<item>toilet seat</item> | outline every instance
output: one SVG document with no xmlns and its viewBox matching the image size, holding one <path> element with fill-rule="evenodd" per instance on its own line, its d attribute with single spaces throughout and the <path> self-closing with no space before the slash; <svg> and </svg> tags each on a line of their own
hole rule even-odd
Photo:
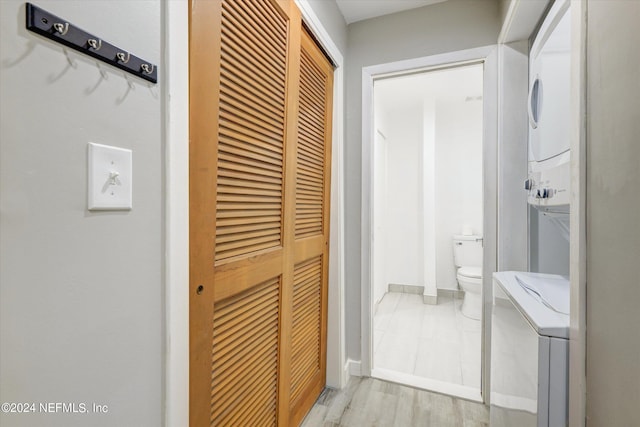
<svg viewBox="0 0 640 427">
<path fill-rule="evenodd" d="M 481 267 L 463 266 L 458 269 L 457 273 L 458 275 L 470 278 L 475 278 L 479 279 L 482 278 L 482 271 Z"/>
</svg>

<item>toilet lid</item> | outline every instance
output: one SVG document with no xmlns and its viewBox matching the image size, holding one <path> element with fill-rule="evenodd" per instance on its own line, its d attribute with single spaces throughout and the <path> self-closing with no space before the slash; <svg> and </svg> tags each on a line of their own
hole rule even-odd
<svg viewBox="0 0 640 427">
<path fill-rule="evenodd" d="M 482 278 L 482 270 L 480 267 L 476 267 L 464 266 L 466 267 L 462 267 L 458 270 L 458 274 L 466 277 L 475 278 Z"/>
</svg>

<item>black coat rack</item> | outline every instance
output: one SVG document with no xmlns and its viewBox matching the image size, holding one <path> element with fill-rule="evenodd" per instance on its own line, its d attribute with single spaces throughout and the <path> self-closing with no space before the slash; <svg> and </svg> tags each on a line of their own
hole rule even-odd
<svg viewBox="0 0 640 427">
<path fill-rule="evenodd" d="M 30 3 L 26 3 L 26 28 L 31 31 L 109 64 L 153 83 L 157 83 L 157 66 L 136 56 L 125 50 L 111 44 L 73 25 L 64 19 L 58 17 Z"/>
</svg>

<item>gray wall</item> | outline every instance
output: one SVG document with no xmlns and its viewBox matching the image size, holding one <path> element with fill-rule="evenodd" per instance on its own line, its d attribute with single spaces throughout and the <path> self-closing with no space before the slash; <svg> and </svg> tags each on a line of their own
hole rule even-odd
<svg viewBox="0 0 640 427">
<path fill-rule="evenodd" d="M 513 0 L 498 0 L 498 6 L 500 21 L 503 25 L 504 24 L 507 14 L 509 7 Z"/>
<path fill-rule="evenodd" d="M 530 271 L 535 272 L 553 274 L 558 274 L 568 276 L 570 268 L 570 245 L 569 240 L 562 236 L 557 224 L 532 206 L 529 206 L 529 240 L 530 250 L 529 255 Z"/>
<path fill-rule="evenodd" d="M 586 285 L 587 399 L 586 406 L 588 426 L 629 426 L 638 424 L 638 405 L 640 393 L 640 281 L 640 226 L 638 222 L 640 207 L 640 153 L 639 134 L 640 88 L 638 47 L 640 43 L 640 2 L 588 0 L 587 32 L 587 163 L 586 168 L 587 212 L 587 274 Z"/>
<path fill-rule="evenodd" d="M 104 80 L 95 60 L 70 51 L 68 55 L 74 66 L 69 65 L 61 46 L 26 31 L 24 1 L 2 0 L 0 8 L 0 402 L 58 402 L 108 405 L 108 414 L 0 414 L 1 426 L 161 426 L 163 417 L 164 290 L 163 122 L 163 85 L 152 85 L 103 64 Z M 101 37 L 157 64 L 161 63 L 161 1 L 53 1 L 39 2 L 42 7 Z M 133 149 L 133 211 L 127 212 L 96 213 L 87 211 L 87 145 L 88 141 Z"/>
<path fill-rule="evenodd" d="M 318 18 L 321 20 L 323 25 L 334 42 L 343 55 L 346 56 L 347 46 L 347 25 L 339 9 L 334 0 L 308 0 L 309 4 Z"/>
<path fill-rule="evenodd" d="M 435 5 L 354 23 L 348 26 L 348 47 L 346 89 L 346 132 L 345 155 L 346 217 L 345 231 L 346 235 L 346 337 L 348 358 L 360 360 L 361 304 L 360 292 L 361 254 L 361 177 L 362 67 L 495 44 L 500 27 L 497 2 L 493 0 L 450 0 Z"/>
<path fill-rule="evenodd" d="M 528 204 L 523 184 L 527 176 L 527 152 L 528 128 L 526 103 L 528 91 L 528 42 L 524 40 L 507 44 L 500 45 L 499 74 L 499 101 L 498 182 L 498 247 L 497 271 L 515 270 L 520 271 L 527 271 L 528 267 L 527 216 Z"/>
</svg>

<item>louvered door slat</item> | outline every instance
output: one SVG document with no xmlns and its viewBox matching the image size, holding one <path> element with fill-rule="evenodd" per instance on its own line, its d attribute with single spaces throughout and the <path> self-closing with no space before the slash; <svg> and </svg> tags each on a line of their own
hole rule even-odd
<svg viewBox="0 0 640 427">
<path fill-rule="evenodd" d="M 229 411 L 237 409 L 232 407 L 229 403 L 232 399 L 236 399 L 242 396 L 242 386 L 248 382 L 253 381 L 265 381 L 259 374 L 260 370 L 266 366 L 265 370 L 272 366 L 270 361 L 275 357 L 273 352 L 269 352 L 265 351 L 272 346 L 268 341 L 261 345 L 256 345 L 253 351 L 243 354 L 237 353 L 243 357 L 236 360 L 230 360 L 225 370 L 218 373 L 218 385 L 217 390 L 219 394 L 217 398 L 218 412 L 213 413 L 215 417 L 224 410 Z M 250 376 L 239 376 L 237 362 L 247 363 L 254 371 L 254 375 Z M 221 370 L 226 367 L 215 368 Z"/>
<path fill-rule="evenodd" d="M 323 148 L 322 143 L 318 141 L 319 137 L 322 133 L 319 129 L 313 127 L 313 124 L 307 121 L 303 121 L 299 123 L 299 133 L 304 140 L 305 138 L 306 146 L 310 149 L 315 146 L 317 150 Z"/>
<path fill-rule="evenodd" d="M 320 134 L 319 132 L 311 131 L 306 128 L 304 123 L 301 123 L 298 129 L 298 134 L 299 138 L 304 144 L 302 149 L 305 154 L 309 154 L 310 152 L 321 153 L 324 147 L 316 141 L 319 139 Z"/>
<path fill-rule="evenodd" d="M 320 191 L 317 191 L 313 189 L 308 189 L 308 190 L 301 186 L 300 186 L 298 190 L 301 197 L 301 198 L 310 197 L 314 198 L 322 194 Z"/>
<path fill-rule="evenodd" d="M 244 156 L 231 153 L 231 150 L 224 146 L 221 146 L 219 153 L 219 161 L 226 166 L 229 167 L 237 164 L 242 166 L 243 170 L 247 171 L 258 170 L 259 174 L 268 176 L 281 177 L 281 165 L 276 162 L 261 162 L 249 157 Z"/>
<path fill-rule="evenodd" d="M 281 33 L 284 30 L 282 17 L 277 14 L 271 7 L 264 7 L 264 3 L 253 1 L 247 1 L 245 4 L 245 9 L 248 16 L 255 21 L 261 20 L 265 26 L 259 30 L 262 32 L 278 39 L 277 35 Z M 286 49 L 286 45 L 278 45 L 278 49 Z"/>
<path fill-rule="evenodd" d="M 220 94 L 223 102 L 227 104 L 227 107 L 225 111 L 221 112 L 221 117 L 225 119 L 225 115 L 230 115 L 233 117 L 247 115 L 253 118 L 252 124 L 261 128 L 266 134 L 272 138 L 277 138 L 279 134 L 279 130 L 273 122 L 277 123 L 279 118 L 278 114 L 271 113 L 260 108 L 246 104 L 247 100 L 245 99 L 236 99 L 227 91 L 225 91 Z"/>
<path fill-rule="evenodd" d="M 320 370 L 320 353 L 319 349 L 321 326 L 321 291 L 322 277 L 321 273 L 322 259 L 318 257 L 295 267 L 294 290 L 293 296 L 294 304 L 293 313 L 292 358 L 291 399 L 294 403 L 307 384 L 304 380 L 310 378 Z"/>
<path fill-rule="evenodd" d="M 218 377 L 220 391 L 224 391 L 227 386 L 238 373 L 237 364 L 240 361 L 252 364 L 252 362 L 261 357 L 271 347 L 272 343 L 267 335 L 265 338 L 264 334 L 271 326 L 265 326 L 262 328 L 257 328 L 246 336 L 254 341 L 247 341 L 237 347 L 231 348 L 233 351 L 224 355 L 220 355 L 219 361 L 213 365 Z M 254 359 L 249 359 L 250 356 Z"/>
<path fill-rule="evenodd" d="M 279 220 L 279 216 L 268 216 L 263 218 L 263 223 L 257 226 L 253 223 L 255 222 L 252 217 L 246 218 L 232 218 L 219 220 L 218 223 L 220 235 L 223 235 L 227 233 L 233 233 L 234 227 L 244 226 L 243 231 L 248 231 L 256 227 L 255 229 L 260 229 L 257 227 L 266 227 L 270 228 L 276 226 L 273 224 L 277 224 Z"/>
<path fill-rule="evenodd" d="M 229 425 L 238 426 L 265 426 L 274 425 L 275 421 L 274 412 L 275 414 L 276 409 L 275 405 L 264 403 L 263 396 L 268 393 L 272 393 L 271 385 L 264 385 L 260 388 L 257 388 L 252 391 L 248 399 L 241 403 L 241 411 L 231 420 Z M 268 420 L 260 421 L 260 420 L 265 412 L 269 412 L 270 416 Z"/>
<path fill-rule="evenodd" d="M 298 158 L 300 162 L 302 162 L 313 165 L 316 167 L 324 167 L 323 161 L 324 159 L 318 156 L 317 153 L 312 152 L 307 149 L 301 149 L 298 153 Z"/>
<path fill-rule="evenodd" d="M 237 70 L 238 74 L 245 76 L 252 75 L 253 84 L 264 92 L 277 99 L 278 98 L 284 96 L 284 85 L 278 81 L 276 76 L 266 71 L 263 65 L 253 57 L 246 56 L 236 49 L 237 44 L 225 43 L 223 46 L 223 54 L 227 55 L 225 59 L 230 69 Z"/>
<path fill-rule="evenodd" d="M 300 160 L 298 164 L 298 173 L 304 176 L 309 179 L 317 179 L 317 182 L 320 184 L 322 183 L 324 178 L 323 169 L 307 163 L 301 160 Z M 318 188 L 321 189 L 321 186 Z"/>
<path fill-rule="evenodd" d="M 258 183 L 268 183 L 273 185 L 271 188 L 281 192 L 282 178 L 259 177 L 254 174 L 240 172 L 233 170 L 220 170 L 219 184 L 223 184 L 233 186 L 242 187 L 254 185 Z"/>
<path fill-rule="evenodd" d="M 222 30 L 224 34 L 227 31 L 234 34 L 241 39 L 252 49 L 251 52 L 255 52 L 259 55 L 265 52 L 278 56 L 282 55 L 286 50 L 286 42 L 281 35 L 287 28 L 280 22 L 275 23 L 268 19 L 256 19 L 252 16 L 252 12 L 253 3 L 244 1 L 246 2 L 234 4 L 228 2 L 223 9 L 223 24 L 226 18 L 234 22 L 226 24 Z M 254 27 L 252 32 L 241 31 L 248 26 Z M 264 40 L 269 40 L 271 43 L 265 45 Z M 268 15 L 262 15 L 261 18 L 265 18 Z M 278 66 L 279 69 L 285 69 L 281 66 Z"/>
<path fill-rule="evenodd" d="M 236 108 L 235 104 L 228 103 L 225 112 L 223 112 L 222 123 L 223 128 L 226 132 L 222 135 L 227 139 L 223 141 L 232 147 L 237 144 L 241 144 L 245 141 L 241 139 L 236 139 L 233 137 L 239 134 L 234 128 L 238 129 L 238 125 L 245 125 L 247 131 L 254 132 L 251 134 L 244 133 L 245 139 L 248 137 L 251 139 L 252 145 L 248 147 L 243 147 L 243 151 L 257 154 L 261 153 L 266 156 L 277 160 L 282 157 L 282 153 L 278 148 L 279 131 L 270 124 L 255 116 L 256 112 L 249 112 Z M 234 117 L 235 124 L 226 120 L 224 115 L 230 115 Z M 249 114 L 255 114 L 247 120 L 240 119 L 245 116 Z"/>
<path fill-rule="evenodd" d="M 227 224 L 232 225 L 239 224 L 243 221 L 248 221 L 249 223 L 262 222 L 260 223 L 267 222 L 269 218 L 278 217 L 278 219 L 281 212 L 280 210 L 270 210 L 262 209 L 264 210 L 252 211 L 243 210 L 241 211 L 234 211 L 222 212 L 218 214 L 218 222 L 217 220 L 218 227 L 223 227 L 223 224 Z"/>
<path fill-rule="evenodd" d="M 272 7 L 268 7 L 269 5 L 263 1 L 257 0 L 250 0 L 248 3 L 249 8 L 257 12 L 258 15 L 263 18 L 266 25 L 274 29 L 278 30 L 282 25 L 282 18 L 277 10 Z"/>
<path fill-rule="evenodd" d="M 282 110 L 270 103 L 264 103 L 261 97 L 247 89 L 244 85 L 238 84 L 232 79 L 227 79 L 221 83 L 220 89 L 221 97 L 221 102 L 229 98 L 234 99 L 245 100 L 250 103 L 260 107 L 259 111 L 274 117 L 275 120 L 280 120 L 284 119 Z"/>
<path fill-rule="evenodd" d="M 276 91 L 280 92 L 284 92 L 285 86 L 278 81 L 278 72 L 284 71 L 281 64 L 272 60 L 264 51 L 254 54 L 250 54 L 244 47 L 255 47 L 255 43 L 252 40 L 244 38 L 243 40 L 247 46 L 240 46 L 237 41 L 238 37 L 242 38 L 241 34 L 230 32 L 224 39 L 223 48 L 223 52 L 233 56 L 236 63 L 242 66 L 249 64 L 256 68 L 259 68 L 258 72 L 269 85 L 273 85 Z"/>
<path fill-rule="evenodd" d="M 229 121 L 221 120 L 221 143 L 227 143 L 226 138 L 236 142 L 241 142 L 247 144 L 255 145 L 257 149 L 265 149 L 273 151 L 281 156 L 283 151 L 281 138 L 281 134 L 267 134 L 253 131 L 236 123 Z M 273 122 L 278 122 L 275 118 Z M 220 114 L 225 115 L 224 111 Z"/>
<path fill-rule="evenodd" d="M 256 386 L 270 388 L 273 392 L 262 396 L 263 403 L 275 406 L 276 402 L 277 360 L 280 281 L 276 279 L 259 285 L 254 288 L 214 305 L 213 322 L 213 330 L 211 422 L 215 425 L 228 425 L 241 409 L 241 405 Z M 237 369 L 238 365 L 244 368 Z"/>
<path fill-rule="evenodd" d="M 265 143 L 267 147 L 272 146 L 276 148 L 272 150 L 281 155 L 278 141 L 281 136 L 280 131 L 274 128 L 271 124 L 256 117 L 256 111 L 247 112 L 236 108 L 234 104 L 228 104 L 227 109 L 221 112 L 221 126 L 224 131 L 223 135 L 228 138 L 232 138 L 240 134 L 244 135 L 244 139 L 251 139 L 253 143 L 260 142 Z M 244 140 L 240 139 L 241 143 Z"/>
<path fill-rule="evenodd" d="M 281 198 L 282 194 L 280 191 L 274 190 L 246 187 L 234 185 L 234 192 L 229 194 L 235 194 L 243 196 L 260 196 Z"/>
<path fill-rule="evenodd" d="M 280 100 L 277 94 L 271 93 L 266 89 L 259 85 L 248 75 L 237 69 L 227 62 L 225 62 L 221 69 L 222 73 L 224 73 L 225 80 L 224 84 L 242 93 L 246 96 L 248 92 L 252 94 L 251 98 L 257 99 L 261 106 L 269 108 L 275 113 L 284 117 L 284 111 L 279 109 L 280 107 Z M 226 89 L 223 85 L 223 91 Z"/>
<path fill-rule="evenodd" d="M 258 61 L 264 72 L 277 78 L 277 73 L 284 71 L 281 64 L 276 60 L 275 62 L 272 57 L 268 55 L 268 51 L 262 51 L 256 52 L 255 48 L 256 44 L 253 40 L 243 37 L 242 34 L 232 33 L 234 32 L 226 33 L 225 31 L 225 44 L 237 52 L 242 52 L 242 48 L 236 40 L 239 37 L 243 39 L 244 45 L 243 46 L 253 48 L 251 58 L 247 58 L 248 53 L 246 53 L 242 57 L 251 61 Z M 284 86 L 280 88 L 284 90 Z"/>
<path fill-rule="evenodd" d="M 278 25 L 272 25 L 268 19 L 259 19 L 254 22 L 258 22 L 262 25 L 251 33 L 238 32 L 243 39 L 247 38 L 256 41 L 255 48 L 269 49 L 272 54 L 280 55 L 285 47 L 280 41 Z M 232 30 L 241 28 L 251 23 L 250 10 L 250 2 L 244 2 L 244 4 L 239 4 L 236 6 L 232 4 L 227 4 L 227 8 L 223 8 L 223 19 L 229 19 L 234 22 L 225 26 Z M 273 39 L 273 46 L 262 46 L 260 39 Z M 222 29 L 223 33 L 225 33 L 225 28 Z M 267 17 L 264 14 L 262 18 Z"/>
<path fill-rule="evenodd" d="M 233 310 L 226 310 L 224 314 L 216 317 L 218 323 L 217 332 L 212 341 L 215 346 L 225 339 L 232 335 L 237 335 L 240 329 L 247 327 L 253 320 L 251 316 L 256 316 L 260 314 L 267 308 L 277 303 L 276 297 L 268 287 L 259 292 L 252 293 L 251 299 L 245 299 L 242 304 L 235 306 Z M 218 356 L 223 357 L 224 352 L 220 351 Z"/>
<path fill-rule="evenodd" d="M 252 375 L 231 375 L 224 379 L 227 381 L 216 389 L 217 394 L 216 405 L 212 414 L 213 419 L 228 419 L 229 421 L 237 414 L 243 410 L 243 404 L 250 395 L 252 390 L 257 386 L 271 385 L 275 383 L 271 377 L 270 370 L 273 369 L 273 360 L 277 358 L 277 352 L 273 351 L 268 353 L 258 355 L 254 355 L 242 361 L 252 368 Z M 235 374 L 239 371 L 235 369 Z M 268 399 L 273 401 L 276 399 Z"/>
<path fill-rule="evenodd" d="M 238 225 L 223 227 L 219 230 L 219 235 L 224 236 L 228 234 L 245 233 L 255 230 L 270 229 L 274 226 L 275 222 L 270 223 L 266 222 L 267 223 L 256 225 L 251 223 L 248 225 Z M 248 221 L 251 222 L 251 220 Z"/>
<path fill-rule="evenodd" d="M 313 86 L 309 85 L 302 85 L 301 89 L 307 92 L 307 98 L 301 101 L 301 105 L 305 106 L 305 110 L 301 112 L 307 120 L 310 120 L 311 124 L 318 126 L 321 128 L 323 124 L 322 120 L 317 117 L 322 115 L 324 110 L 323 106 L 325 101 L 323 98 L 313 92 L 317 89 Z"/>
</svg>

